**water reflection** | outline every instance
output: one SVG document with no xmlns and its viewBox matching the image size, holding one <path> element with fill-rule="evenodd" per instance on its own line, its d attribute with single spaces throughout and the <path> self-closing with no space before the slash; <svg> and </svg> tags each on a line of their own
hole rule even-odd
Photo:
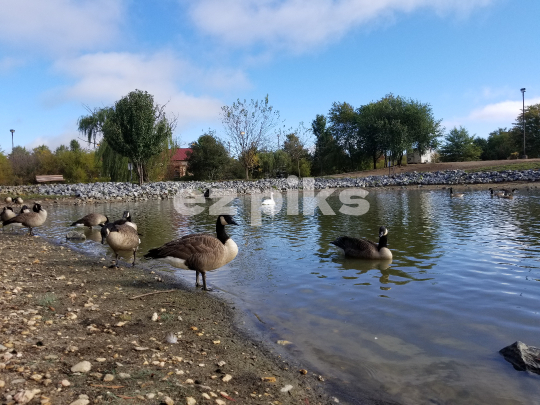
<svg viewBox="0 0 540 405">
<path fill-rule="evenodd" d="M 362 399 L 371 388 L 370 396 L 394 400 L 406 404 L 431 403 L 486 404 L 533 403 L 540 394 L 538 378 L 517 373 L 499 359 L 498 350 L 517 340 L 538 346 L 540 315 L 538 310 L 540 270 L 540 229 L 536 224 L 540 215 L 540 193 L 536 190 L 524 192 L 512 200 L 491 199 L 488 193 L 470 188 L 463 199 L 450 199 L 447 190 L 373 190 L 365 199 L 370 205 L 369 213 L 359 216 L 342 215 L 339 211 L 342 204 L 336 192 L 326 200 L 336 215 L 323 215 L 314 206 L 316 200 L 295 192 L 274 196 L 276 202 L 282 197 L 282 205 L 260 208 L 261 196 L 240 196 L 231 203 L 239 211 L 235 218 L 241 225 L 229 231 L 239 248 L 237 259 L 211 274 L 211 285 L 227 292 L 248 313 L 257 312 L 250 327 L 263 333 L 268 341 L 284 339 L 295 343 L 288 349 L 332 381 L 338 381 L 342 392 Z M 205 213 L 187 217 L 175 211 L 172 199 L 145 203 L 107 204 L 101 206 L 51 207 L 48 226 L 38 231 L 58 240 L 64 240 L 68 224 L 90 212 L 104 212 L 111 218 L 121 217 L 123 210 L 129 209 L 142 234 L 139 257 L 152 248 L 188 233 L 215 233 L 215 216 L 208 214 L 208 209 L 215 201 L 207 200 Z M 381 224 L 389 229 L 388 243 L 394 257 L 392 262 L 374 262 L 344 258 L 342 251 L 329 243 L 341 235 L 376 240 Z M 86 251 L 110 255 L 107 247 L 96 242 L 91 234 L 80 244 Z M 193 273 L 185 275 L 191 286 Z"/>
</svg>

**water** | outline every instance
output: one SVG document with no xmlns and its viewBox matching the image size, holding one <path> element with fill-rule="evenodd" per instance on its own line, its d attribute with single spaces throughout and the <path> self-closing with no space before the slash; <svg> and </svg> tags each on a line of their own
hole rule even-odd
<svg viewBox="0 0 540 405">
<path fill-rule="evenodd" d="M 339 213 L 340 202 L 336 192 L 327 200 L 336 215 L 323 215 L 316 209 L 314 215 L 302 215 L 303 208 L 314 205 L 313 199 L 299 197 L 299 215 L 286 215 L 287 207 L 296 205 L 294 198 L 285 199 L 282 207 L 265 209 L 260 214 L 261 226 L 251 226 L 251 197 L 239 197 L 231 203 L 239 210 L 235 218 L 240 226 L 226 228 L 239 247 L 238 257 L 224 268 L 208 273 L 208 284 L 231 298 L 246 312 L 247 326 L 260 332 L 267 341 L 287 340 L 293 343 L 283 348 L 309 366 L 309 371 L 322 374 L 329 383 L 338 385 L 340 401 L 354 403 L 366 397 L 391 400 L 404 404 L 540 404 L 540 376 L 516 371 L 497 352 L 517 340 L 540 347 L 539 232 L 540 192 L 523 190 L 514 200 L 492 199 L 487 191 L 469 191 L 463 199 L 451 199 L 444 190 L 392 190 L 373 190 L 366 198 L 370 205 L 367 215 L 349 216 Z M 105 213 L 114 219 L 120 218 L 124 209 L 130 209 L 142 235 L 139 257 L 150 249 L 179 236 L 193 232 L 214 232 L 215 217 L 204 213 L 189 218 L 178 213 L 172 200 L 141 203 L 50 207 L 48 224 L 37 232 L 51 238 L 62 239 L 67 231 L 66 225 L 92 211 Z M 330 242 L 341 235 L 376 239 L 380 224 L 389 229 L 388 241 L 394 256 L 392 263 L 372 262 L 348 259 Z M 106 253 L 108 248 L 91 240 L 69 243 L 90 253 Z M 177 276 L 194 285 L 195 272 L 176 270 Z"/>
</svg>

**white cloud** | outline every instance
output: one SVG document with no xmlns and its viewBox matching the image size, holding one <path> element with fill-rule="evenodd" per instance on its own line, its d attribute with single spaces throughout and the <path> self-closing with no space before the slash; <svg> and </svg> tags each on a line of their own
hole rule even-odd
<svg viewBox="0 0 540 405">
<path fill-rule="evenodd" d="M 156 103 L 161 104 L 167 103 L 167 110 L 178 117 L 178 130 L 194 123 L 207 120 L 215 120 L 219 117 L 220 109 L 223 103 L 215 97 L 190 95 L 185 89 L 189 88 L 199 92 L 201 88 L 221 89 L 226 88 L 245 88 L 250 86 L 242 71 L 210 70 L 203 70 L 177 57 L 171 52 L 164 51 L 151 54 L 114 53 L 116 52 L 88 54 L 77 58 L 63 59 L 55 63 L 54 70 L 62 75 L 71 77 L 75 80 L 72 85 L 56 89 L 45 96 L 47 104 L 55 104 L 69 100 L 74 100 L 87 105 L 100 107 L 110 105 L 133 90 L 138 89 L 146 91 L 153 95 Z"/>
<path fill-rule="evenodd" d="M 408 13 L 421 9 L 431 9 L 441 16 L 452 12 L 461 15 L 465 15 L 475 8 L 489 5 L 494 0 L 320 0 L 200 0 L 191 4 L 190 14 L 196 26 L 205 33 L 234 46 L 247 46 L 260 43 L 296 51 L 318 46 L 327 42 L 338 39 L 352 29 L 397 13 Z"/>
<path fill-rule="evenodd" d="M 117 31 L 125 13 L 122 1 L 95 0 L 91 1 L 61 0 L 7 0 L 2 2 L 0 17 L 0 41 L 16 48 L 37 48 L 41 50 L 57 52 L 88 49 L 109 44 L 118 35 Z"/>
<path fill-rule="evenodd" d="M 472 121 L 499 122 L 512 122 L 520 113 L 523 107 L 523 100 L 515 101 L 509 101 L 511 100 L 490 104 L 474 110 L 469 114 L 468 119 Z M 525 99 L 525 106 L 540 103 L 540 97 Z"/>
</svg>

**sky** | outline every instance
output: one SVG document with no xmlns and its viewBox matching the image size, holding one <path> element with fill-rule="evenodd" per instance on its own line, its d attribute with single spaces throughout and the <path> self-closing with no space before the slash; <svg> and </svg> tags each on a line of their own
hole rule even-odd
<svg viewBox="0 0 540 405">
<path fill-rule="evenodd" d="M 430 104 L 436 119 L 441 119 L 446 131 L 462 125 L 472 135 L 485 138 L 499 127 L 511 127 L 522 108 L 522 88 L 526 88 L 525 105 L 540 103 L 540 1 L 534 0 L 186 0 L 0 0 L 0 150 L 11 153 L 11 128 L 15 130 L 13 143 L 30 149 L 43 144 L 53 149 L 74 139 L 85 139 L 77 130 L 77 120 L 91 109 L 109 106 L 135 89 L 150 92 L 158 104 L 166 104 L 166 112 L 177 117 L 175 137 L 184 148 L 210 129 L 226 141 L 220 115 L 222 107 L 238 100 L 261 100 L 268 94 L 270 105 L 278 110 L 286 128 L 310 127 L 317 114 L 327 115 L 334 102 L 346 102 L 356 107 L 378 100 L 390 93 Z"/>
</svg>

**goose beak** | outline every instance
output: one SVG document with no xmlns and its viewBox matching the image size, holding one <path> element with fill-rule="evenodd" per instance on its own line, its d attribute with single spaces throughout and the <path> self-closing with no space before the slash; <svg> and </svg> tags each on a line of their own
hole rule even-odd
<svg viewBox="0 0 540 405">
<path fill-rule="evenodd" d="M 230 225 L 237 225 L 239 224 L 235 221 L 233 220 L 235 219 L 231 219 L 231 222 L 227 223 Z"/>
</svg>

